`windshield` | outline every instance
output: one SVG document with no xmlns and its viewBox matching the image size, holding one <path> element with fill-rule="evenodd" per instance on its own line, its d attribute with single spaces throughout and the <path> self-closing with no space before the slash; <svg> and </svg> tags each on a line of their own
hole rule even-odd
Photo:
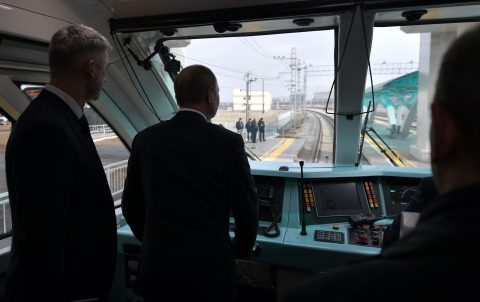
<svg viewBox="0 0 480 302">
<path fill-rule="evenodd" d="M 373 79 L 373 92 L 375 103 L 374 113 L 370 115 L 364 129 L 365 135 L 362 164 L 369 164 L 420 167 L 430 167 L 430 142 L 429 138 L 430 118 L 430 105 L 433 99 L 438 71 L 443 54 L 454 39 L 461 33 L 478 23 L 452 23 L 450 24 L 422 25 L 395 27 L 378 27 L 374 28 L 371 56 Z M 368 77 L 363 102 L 365 110 L 372 101 L 372 86 Z"/>
<path fill-rule="evenodd" d="M 236 37 L 188 40 L 185 47 L 174 47 L 181 44 L 177 41 L 168 41 L 172 52 L 181 63 L 183 67 L 195 64 L 202 64 L 212 69 L 218 80 L 220 91 L 220 107 L 212 122 L 218 124 L 243 136 L 247 148 L 263 161 L 282 161 L 331 162 L 333 146 L 333 117 L 323 114 L 334 75 L 334 30 L 247 37 Z"/>
<path fill-rule="evenodd" d="M 331 90 L 335 74 L 335 31 L 331 30 L 239 37 L 229 37 L 166 41 L 165 44 L 183 67 L 195 64 L 202 64 L 212 69 L 218 80 L 220 91 L 220 108 L 212 122 L 242 135 L 251 160 L 292 162 L 301 161 L 319 163 L 332 163 L 335 140 L 335 115 L 329 114 L 335 111 L 335 89 Z M 430 167 L 430 155 L 429 130 L 430 122 L 429 105 L 433 95 L 437 70 L 444 51 L 458 33 L 475 23 L 464 24 L 448 24 L 374 28 L 370 59 L 371 77 L 368 69 L 363 100 L 363 112 L 367 111 L 369 104 L 373 110 L 368 117 L 364 115 L 357 134 L 362 137 L 360 164 L 368 164 L 406 167 Z M 145 37 L 146 33 L 138 33 L 137 36 Z"/>
</svg>

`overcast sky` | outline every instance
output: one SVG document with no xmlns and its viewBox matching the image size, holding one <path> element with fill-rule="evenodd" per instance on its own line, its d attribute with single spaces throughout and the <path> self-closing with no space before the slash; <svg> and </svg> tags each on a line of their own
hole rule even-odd
<svg viewBox="0 0 480 302">
<path fill-rule="evenodd" d="M 231 102 L 233 89 L 236 88 L 245 89 L 245 74 L 250 71 L 257 80 L 252 85 L 252 90 L 262 90 L 262 82 L 260 78 L 264 78 L 265 90 L 271 92 L 273 97 L 286 97 L 290 94 L 287 87 L 290 80 L 290 59 L 292 52 L 292 48 L 296 48 L 296 56 L 302 63 L 312 67 L 330 65 L 334 65 L 334 33 L 332 29 L 324 31 L 249 37 L 210 39 L 192 40 L 190 45 L 186 49 L 185 65 L 202 64 L 211 68 L 216 75 L 219 83 L 221 102 Z M 418 63 L 420 38 L 420 34 L 406 34 L 397 27 L 375 28 L 371 59 L 371 63 L 403 63 L 413 61 Z M 307 99 L 312 98 L 314 92 L 330 90 L 334 76 L 320 76 L 315 73 L 310 73 L 307 82 Z M 376 84 L 401 75 L 382 75 L 374 74 L 373 79 Z M 304 79 L 302 74 L 300 81 L 302 88 Z M 286 59 L 274 59 L 282 56 Z"/>
</svg>

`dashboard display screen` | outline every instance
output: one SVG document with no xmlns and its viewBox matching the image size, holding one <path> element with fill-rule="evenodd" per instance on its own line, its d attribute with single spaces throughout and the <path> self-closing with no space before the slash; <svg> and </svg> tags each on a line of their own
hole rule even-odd
<svg viewBox="0 0 480 302">
<path fill-rule="evenodd" d="M 389 187 L 388 190 L 391 203 L 394 205 L 407 205 L 412 198 L 412 197 L 417 191 L 418 190 L 416 186 L 400 185 L 394 185 Z"/>
<path fill-rule="evenodd" d="M 355 182 L 350 182 L 346 183 L 325 183 L 314 185 L 314 189 L 316 202 L 317 216 L 336 215 L 350 213 L 348 212 L 362 209 L 362 204 L 357 190 L 357 186 Z"/>
<path fill-rule="evenodd" d="M 259 204 L 259 219 L 262 221 L 274 221 L 280 222 L 283 205 L 284 179 L 280 178 L 269 177 L 263 176 L 253 176 L 257 187 L 257 192 Z"/>
<path fill-rule="evenodd" d="M 383 179 L 383 192 L 385 200 L 386 212 L 388 216 L 397 215 L 406 208 L 408 204 L 418 192 L 418 185 L 421 179 L 415 178 L 395 178 L 389 177 Z"/>
</svg>

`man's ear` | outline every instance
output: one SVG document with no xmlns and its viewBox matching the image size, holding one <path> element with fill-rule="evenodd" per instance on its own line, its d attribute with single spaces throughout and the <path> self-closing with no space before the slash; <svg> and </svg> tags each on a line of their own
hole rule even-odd
<svg viewBox="0 0 480 302">
<path fill-rule="evenodd" d="M 93 80 L 96 78 L 95 67 L 95 60 L 93 59 L 89 59 L 84 65 L 84 71 L 87 76 Z"/>
<path fill-rule="evenodd" d="M 431 104 L 432 122 L 431 136 L 432 162 L 435 163 L 444 160 L 453 155 L 460 142 L 460 131 L 457 124 L 450 113 L 440 104 L 436 102 Z"/>
<path fill-rule="evenodd" d="M 213 101 L 214 97 L 214 92 L 213 87 L 209 87 L 206 94 L 207 100 L 207 101 L 210 105 Z"/>
</svg>

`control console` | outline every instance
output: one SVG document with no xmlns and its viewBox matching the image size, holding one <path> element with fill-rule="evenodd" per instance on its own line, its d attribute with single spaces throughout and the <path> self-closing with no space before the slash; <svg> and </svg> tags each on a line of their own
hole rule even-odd
<svg viewBox="0 0 480 302">
<path fill-rule="evenodd" d="M 382 244 L 384 231 L 388 226 L 380 225 L 370 225 L 366 224 L 361 226 L 353 227 L 348 229 L 348 243 L 354 245 L 359 245 L 372 247 L 376 247 L 380 248 Z"/>
</svg>

